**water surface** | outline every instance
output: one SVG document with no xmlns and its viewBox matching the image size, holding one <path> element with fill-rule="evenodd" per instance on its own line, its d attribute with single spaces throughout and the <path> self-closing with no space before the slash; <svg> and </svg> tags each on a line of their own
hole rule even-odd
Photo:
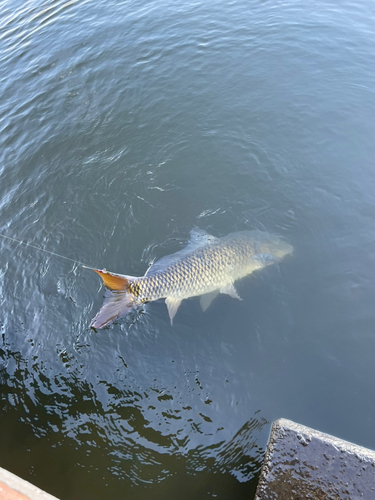
<svg viewBox="0 0 375 500">
<path fill-rule="evenodd" d="M 103 301 L 100 278 L 76 263 L 0 238 L 0 384 L 0 465 L 62 499 L 141 498 L 252 498 L 272 421 L 283 416 L 375 450 L 375 402 L 373 395 L 375 336 L 375 121 L 375 6 L 368 0 L 336 2 L 317 1 L 181 2 L 157 1 L 7 1 L 3 2 L 0 24 L 0 232 L 88 265 L 137 276 L 142 275 L 153 260 L 185 247 L 190 229 L 195 225 L 219 237 L 243 229 L 258 229 L 281 235 L 295 247 L 293 256 L 238 283 L 242 303 L 222 295 L 202 314 L 197 298 L 183 302 L 171 328 L 164 301 L 152 303 L 106 330 L 94 332 L 88 325 Z"/>
</svg>

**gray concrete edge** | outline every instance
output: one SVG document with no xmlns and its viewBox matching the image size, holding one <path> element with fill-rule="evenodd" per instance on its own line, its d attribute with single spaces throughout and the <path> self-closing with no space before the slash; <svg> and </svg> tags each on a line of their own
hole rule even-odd
<svg viewBox="0 0 375 500">
<path fill-rule="evenodd" d="M 274 435 L 276 437 L 281 439 L 284 435 L 284 427 L 288 428 L 296 432 L 297 436 L 300 435 L 302 439 L 308 439 L 313 437 L 329 443 L 333 445 L 338 450 L 353 454 L 364 459 L 375 461 L 375 451 L 355 444 L 311 428 L 294 422 L 287 419 L 281 418 L 273 422 L 270 434 L 270 436 Z M 272 439 L 267 448 L 267 452 L 270 453 L 274 443 Z"/>
<path fill-rule="evenodd" d="M 375 500 L 375 451 L 344 440 L 286 419 L 281 418 L 273 422 L 270 433 L 257 488 L 255 500 L 286 500 L 308 498 L 315 498 L 355 500 Z"/>
</svg>

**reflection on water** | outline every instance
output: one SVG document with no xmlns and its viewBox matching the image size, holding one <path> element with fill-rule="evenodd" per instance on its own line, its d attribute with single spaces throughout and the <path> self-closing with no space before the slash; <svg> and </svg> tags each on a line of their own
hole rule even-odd
<svg viewBox="0 0 375 500">
<path fill-rule="evenodd" d="M 24 474 L 45 466 L 45 453 L 57 458 L 57 463 L 52 469 L 60 467 L 59 452 L 63 452 L 66 471 L 63 475 L 65 485 L 61 491 L 68 497 L 76 498 L 70 472 L 78 467 L 82 468 L 82 476 L 77 480 L 83 485 L 92 479 L 86 475 L 99 471 L 117 479 L 110 487 L 122 491 L 121 479 L 131 484 L 145 487 L 172 480 L 174 475 L 182 473 L 196 477 L 192 484 L 203 482 L 212 495 L 217 495 L 224 483 L 236 489 L 236 481 L 243 483 L 254 478 L 260 467 L 263 451 L 257 444 L 256 437 L 267 423 L 263 418 L 257 415 L 244 424 L 238 432 L 228 440 L 213 437 L 222 429 L 214 429 L 214 424 L 210 417 L 189 406 L 184 407 L 181 398 L 153 386 L 148 393 L 128 390 L 125 382 L 122 389 L 98 379 L 95 385 L 84 379 L 78 368 L 72 369 L 71 360 L 66 353 L 60 353 L 61 359 L 67 370 L 66 374 L 47 375 L 36 359 L 29 363 L 17 353 L 9 350 L 0 352 L 3 365 L 1 372 L 3 417 L 8 414 L 8 427 L 1 432 L 3 451 L 9 453 L 7 462 L 10 466 L 17 462 L 19 453 L 33 451 L 20 468 Z M 188 437 L 192 430 L 204 436 L 201 443 L 212 441 L 212 444 L 193 446 Z M 94 484 L 100 490 L 105 490 L 104 486 L 95 477 Z M 181 497 L 186 499 L 192 492 L 190 488 Z M 146 488 L 138 497 L 149 495 Z M 213 401 L 205 400 L 203 404 L 210 405 Z M 195 383 L 200 383 L 195 376 Z"/>
<path fill-rule="evenodd" d="M 102 303 L 101 279 L 77 264 L 0 238 L 0 440 L 0 465 L 63 499 L 195 497 L 252 498 L 271 422 L 281 416 L 375 449 L 373 392 L 375 337 L 374 193 L 375 75 L 372 62 L 375 51 L 375 14 L 373 2 L 345 0 L 338 5 L 314 1 L 177 3 L 165 0 L 111 2 L 8 0 L 3 2 L 0 23 L 0 232 L 91 266 L 141 277 L 153 261 L 184 248 L 190 228 L 196 226 L 219 237 L 237 231 L 257 229 L 281 236 L 295 248 L 293 256 L 237 283 L 242 302 L 220 295 L 204 314 L 197 299 L 185 300 L 171 328 L 164 302 L 153 302 L 99 333 L 89 329 L 90 321 Z"/>
</svg>

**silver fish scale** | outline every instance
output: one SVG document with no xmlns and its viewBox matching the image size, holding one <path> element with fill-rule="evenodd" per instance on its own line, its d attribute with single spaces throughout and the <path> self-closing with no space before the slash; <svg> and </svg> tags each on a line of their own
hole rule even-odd
<svg viewBox="0 0 375 500">
<path fill-rule="evenodd" d="M 102 307 L 91 323 L 94 328 L 103 328 L 119 317 L 128 313 L 142 303 L 165 297 L 171 324 L 182 300 L 190 297 L 216 292 L 201 300 L 202 310 L 206 310 L 217 292 L 225 293 L 235 298 L 240 298 L 232 284 L 237 280 L 278 261 L 293 250 L 292 246 L 275 235 L 256 230 L 233 233 L 221 239 L 216 238 L 199 229 L 190 231 L 190 241 L 184 249 L 172 255 L 164 257 L 149 268 L 145 276 L 137 278 L 96 270 L 111 291 L 107 293 Z"/>
<path fill-rule="evenodd" d="M 255 252 L 254 242 L 237 234 L 235 239 L 231 234 L 217 242 L 198 249 L 183 257 L 178 261 L 171 264 L 164 271 L 137 279 L 136 283 L 139 287 L 140 292 L 139 299 L 143 302 L 166 297 L 185 298 L 213 291 L 228 283 L 228 275 L 237 280 L 239 271 L 244 268 Z"/>
</svg>

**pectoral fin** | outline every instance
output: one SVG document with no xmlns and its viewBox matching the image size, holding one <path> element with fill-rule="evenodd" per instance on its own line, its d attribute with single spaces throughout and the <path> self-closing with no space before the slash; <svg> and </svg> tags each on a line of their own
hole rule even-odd
<svg viewBox="0 0 375 500">
<path fill-rule="evenodd" d="M 200 302 L 201 308 L 203 312 L 206 311 L 212 302 L 217 296 L 219 294 L 219 290 L 215 290 L 215 291 L 205 294 L 200 297 Z"/>
<path fill-rule="evenodd" d="M 173 324 L 173 319 L 176 314 L 179 307 L 181 303 L 181 301 L 182 300 L 171 297 L 167 297 L 169 298 L 166 298 L 165 302 L 167 306 L 170 319 L 171 323 L 172 326 Z"/>
<path fill-rule="evenodd" d="M 233 284 L 231 282 L 220 289 L 220 293 L 227 294 L 231 296 L 233 298 L 235 298 L 239 300 L 243 300 L 242 299 L 237 292 Z"/>
<path fill-rule="evenodd" d="M 255 263 L 257 268 L 261 269 L 269 265 L 271 265 L 279 261 L 279 259 L 268 253 L 261 253 L 263 254 L 258 254 L 254 255 L 252 259 L 254 263 Z"/>
</svg>

